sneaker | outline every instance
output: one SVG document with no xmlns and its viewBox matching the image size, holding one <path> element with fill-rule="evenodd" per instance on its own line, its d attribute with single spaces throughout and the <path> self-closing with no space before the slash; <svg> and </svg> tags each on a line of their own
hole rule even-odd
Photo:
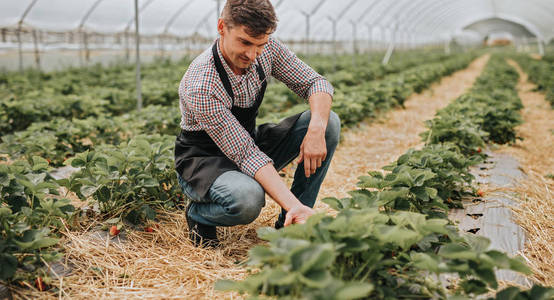
<svg viewBox="0 0 554 300">
<path fill-rule="evenodd" d="M 188 214 L 190 209 L 191 204 L 189 204 L 186 209 L 186 217 L 187 223 L 189 230 L 189 237 L 193 243 L 196 247 L 209 248 L 217 248 L 220 244 L 216 232 L 216 227 L 203 224 L 197 222 L 191 219 Z"/>
</svg>

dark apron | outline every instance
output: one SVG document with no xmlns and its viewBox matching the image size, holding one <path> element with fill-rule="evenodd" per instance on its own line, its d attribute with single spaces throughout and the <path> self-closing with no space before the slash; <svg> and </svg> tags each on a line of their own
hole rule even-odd
<svg viewBox="0 0 554 300">
<path fill-rule="evenodd" d="M 181 133 L 177 136 L 175 148 L 175 164 L 178 174 L 204 199 L 215 179 L 224 173 L 233 170 L 240 171 L 237 165 L 224 154 L 205 131 L 191 131 L 181 130 Z M 285 119 L 278 124 L 266 123 L 256 127 L 256 119 L 259 107 L 263 99 L 267 85 L 265 74 L 259 61 L 256 67 L 259 77 L 262 82 L 262 87 L 253 106 L 248 108 L 242 108 L 234 105 L 234 96 L 229 79 L 217 52 L 217 44 L 219 40 L 213 45 L 212 50 L 216 69 L 227 93 L 231 97 L 233 105 L 231 111 L 234 116 L 247 131 L 254 140 L 259 149 L 271 158 L 275 157 L 276 151 L 279 145 L 291 130 L 302 113 L 294 115 Z"/>
</svg>

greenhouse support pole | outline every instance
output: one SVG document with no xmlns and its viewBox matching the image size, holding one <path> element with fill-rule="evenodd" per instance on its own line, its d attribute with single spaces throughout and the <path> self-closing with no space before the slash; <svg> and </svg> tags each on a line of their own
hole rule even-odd
<svg viewBox="0 0 554 300">
<path fill-rule="evenodd" d="M 22 58 L 23 53 L 22 49 L 21 32 L 21 28 L 22 27 L 18 26 L 17 31 L 18 48 L 19 66 L 19 70 L 22 74 L 23 72 L 23 56 Z"/>
<path fill-rule="evenodd" d="M 80 28 L 78 32 L 78 40 L 80 41 L 79 46 L 79 63 L 81 67 L 84 65 L 83 58 L 83 43 L 84 45 L 83 37 L 83 33 Z"/>
<path fill-rule="evenodd" d="M 139 15 L 138 0 L 135 0 L 135 28 L 136 60 L 136 78 L 137 100 L 137 109 L 139 112 L 142 108 L 142 101 L 141 80 L 141 76 L 140 53 L 140 46 L 139 23 Z"/>
<path fill-rule="evenodd" d="M 88 36 L 86 31 L 84 32 L 83 33 L 84 44 L 85 52 L 85 59 L 87 65 L 90 61 L 90 51 L 88 45 Z"/>
<path fill-rule="evenodd" d="M 538 37 L 537 38 L 537 42 L 539 53 L 542 56 L 544 56 L 545 52 L 544 47 L 542 40 Z"/>
<path fill-rule="evenodd" d="M 41 69 L 40 64 L 40 55 L 38 45 L 38 41 L 37 32 L 34 28 L 32 32 L 33 38 L 34 48 L 35 60 L 36 66 L 39 71 Z"/>
<path fill-rule="evenodd" d="M 352 45 L 353 49 L 352 56 L 352 64 L 354 68 L 356 65 L 356 57 L 358 53 L 357 38 L 357 24 L 355 21 L 351 20 L 350 22 L 352 26 Z"/>
<path fill-rule="evenodd" d="M 383 65 L 387 65 L 390 60 L 391 57 L 395 48 L 395 29 L 392 29 L 392 33 L 391 40 L 388 47 L 387 51 L 383 59 L 382 63 Z"/>
<path fill-rule="evenodd" d="M 128 64 L 130 57 L 129 40 L 129 36 L 128 31 L 126 31 L 124 32 L 125 42 L 125 59 Z"/>
</svg>

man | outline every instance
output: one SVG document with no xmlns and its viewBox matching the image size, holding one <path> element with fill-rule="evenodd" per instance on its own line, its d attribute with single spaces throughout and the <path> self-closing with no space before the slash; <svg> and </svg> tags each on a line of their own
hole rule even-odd
<svg viewBox="0 0 554 300">
<path fill-rule="evenodd" d="M 251 223 L 259 214 L 265 203 L 265 193 L 269 194 L 283 209 L 274 227 L 279 228 L 294 223 L 302 223 L 314 212 L 312 208 L 338 142 L 340 131 L 340 119 L 331 109 L 333 89 L 329 82 L 300 60 L 281 43 L 269 36 L 275 31 L 277 21 L 274 10 L 269 0 L 227 0 L 217 26 L 220 38 L 192 62 L 182 80 L 179 88 L 182 132 L 177 136 L 175 153 L 176 167 L 181 187 L 191 201 L 186 210 L 190 236 L 196 246 L 218 246 L 216 226 L 231 226 Z M 296 93 L 309 101 L 310 110 L 287 118 L 278 124 L 262 124 L 256 128 L 255 119 L 267 85 L 267 79 L 270 75 L 283 82 Z M 299 163 L 290 191 L 277 173 L 292 161 L 299 156 Z"/>
</svg>

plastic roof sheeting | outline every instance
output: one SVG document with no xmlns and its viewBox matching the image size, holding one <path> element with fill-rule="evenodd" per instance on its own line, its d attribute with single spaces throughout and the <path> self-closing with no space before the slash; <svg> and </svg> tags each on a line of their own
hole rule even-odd
<svg viewBox="0 0 554 300">
<path fill-rule="evenodd" d="M 327 0 L 271 0 L 277 8 L 277 15 L 280 21 L 276 35 L 285 39 L 301 40 L 305 38 L 306 30 L 306 13 L 316 12 L 310 17 L 310 39 L 323 40 L 331 40 L 332 23 L 329 18 L 336 18 L 340 11 L 345 11 L 337 26 L 337 39 L 342 40 L 351 40 L 356 29 L 356 38 L 365 39 L 369 34 L 388 35 L 393 31 L 421 39 L 432 37 L 442 38 L 458 34 L 475 23 L 489 19 L 502 19 L 522 25 L 529 32 L 543 40 L 551 39 L 554 34 L 554 1 L 550 0 L 365 0 L 348 1 Z M 170 19 L 175 17 L 167 32 L 176 35 L 185 36 L 197 33 L 206 36 L 215 36 L 216 10 L 216 0 L 139 0 L 139 6 L 144 8 L 140 15 L 141 34 L 154 35 L 163 33 Z M 98 0 L 38 0 L 26 17 L 23 24 L 44 30 L 61 31 L 76 30 L 86 14 Z M 106 33 L 122 32 L 133 27 L 134 8 L 134 0 L 100 0 L 98 6 L 93 10 L 83 26 L 84 30 Z M 0 2 L 0 27 L 16 26 L 23 13 L 33 0 L 6 0 Z M 191 1 L 184 11 L 177 16 L 178 9 Z M 498 31 L 498 23 L 490 25 L 490 31 Z M 487 22 L 479 27 L 487 32 Z M 345 10 L 346 6 L 352 4 L 350 8 Z"/>
</svg>

